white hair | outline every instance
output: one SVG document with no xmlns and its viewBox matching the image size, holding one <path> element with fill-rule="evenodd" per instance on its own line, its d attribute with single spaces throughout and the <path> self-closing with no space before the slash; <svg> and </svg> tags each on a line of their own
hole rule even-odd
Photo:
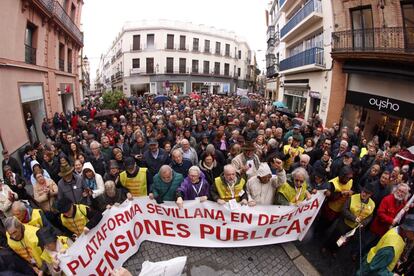
<svg viewBox="0 0 414 276">
<path fill-rule="evenodd" d="M 191 171 L 196 172 L 199 176 L 201 173 L 201 171 L 199 167 L 197 166 L 193 166 L 189 168 L 188 172 L 190 173 Z"/>
<path fill-rule="evenodd" d="M 309 179 L 309 177 L 308 173 L 304 168 L 300 167 L 296 168 L 291 174 L 293 179 L 297 175 L 302 175 L 305 179 L 305 180 Z"/>
<path fill-rule="evenodd" d="M 161 174 L 165 171 L 167 171 L 172 172 L 172 168 L 168 165 L 162 165 L 159 170 L 160 175 Z"/>
<path fill-rule="evenodd" d="M 236 169 L 233 164 L 228 164 L 224 166 L 223 171 L 224 171 L 228 172 L 229 170 L 234 171 L 236 171 Z"/>
<path fill-rule="evenodd" d="M 92 141 L 90 144 L 90 148 L 94 147 L 93 146 L 101 148 L 101 144 L 100 143 L 96 141 Z"/>
<path fill-rule="evenodd" d="M 308 162 L 310 161 L 310 156 L 306 154 L 302 154 L 301 156 L 300 154 L 300 160 L 302 160 Z"/>
</svg>

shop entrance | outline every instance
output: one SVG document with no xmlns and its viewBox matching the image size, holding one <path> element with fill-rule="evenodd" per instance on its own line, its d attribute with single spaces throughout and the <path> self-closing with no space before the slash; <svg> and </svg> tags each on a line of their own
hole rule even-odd
<svg viewBox="0 0 414 276">
<path fill-rule="evenodd" d="M 29 141 L 32 143 L 37 140 L 41 141 L 45 140 L 45 137 L 41 130 L 41 126 L 44 118 L 46 116 L 43 95 L 42 85 L 25 85 L 20 87 L 20 92 L 23 116 L 25 123 L 29 112 L 32 118 L 32 123 L 30 128 L 25 127 L 27 130 Z"/>
</svg>

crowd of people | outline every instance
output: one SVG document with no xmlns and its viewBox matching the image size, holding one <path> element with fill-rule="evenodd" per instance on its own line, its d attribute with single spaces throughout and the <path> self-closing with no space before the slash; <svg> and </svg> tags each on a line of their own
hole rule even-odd
<svg viewBox="0 0 414 276">
<path fill-rule="evenodd" d="M 414 181 L 414 171 L 405 142 L 394 144 L 378 136 L 366 137 L 360 127 L 334 125 L 327 129 L 317 114 L 306 122 L 292 118 L 273 107 L 271 103 L 257 95 L 251 95 L 249 99 L 256 104 L 243 104 L 242 98 L 211 95 L 204 95 L 193 99 L 189 97 L 172 97 L 168 100 L 159 101 L 151 95 L 120 101 L 116 114 L 106 117 L 99 117 L 99 101 L 87 100 L 71 114 L 57 114 L 52 118 L 45 118 L 41 128 L 48 140 L 26 146 L 21 164 L 4 149 L 2 169 L 5 181 L 0 184 L 0 208 L 2 217 L 0 269 L 28 275 L 37 274 L 62 275 L 57 256 L 68 248 L 78 237 L 98 224 L 104 211 L 134 197 L 146 196 L 160 204 L 166 201 L 174 201 L 181 209 L 187 200 L 213 201 L 219 204 L 242 205 L 299 205 L 319 190 L 325 193 L 326 199 L 314 224 L 315 237 L 322 239 L 322 253 L 335 255 L 338 250 L 337 239 L 356 227 L 363 243 L 358 245 L 356 237 L 348 243 L 352 250 L 352 258 L 356 260 L 361 249 L 364 257 L 359 274 L 364 275 L 388 275 L 395 271 L 413 273 L 412 241 L 414 237 L 414 219 L 408 202 Z M 402 210 L 407 214 L 401 219 L 397 216 Z"/>
</svg>

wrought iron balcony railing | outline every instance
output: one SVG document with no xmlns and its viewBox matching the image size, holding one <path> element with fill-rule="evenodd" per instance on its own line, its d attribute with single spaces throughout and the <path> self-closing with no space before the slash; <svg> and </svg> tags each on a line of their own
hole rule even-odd
<svg viewBox="0 0 414 276">
<path fill-rule="evenodd" d="M 29 64 L 36 64 L 36 48 L 34 48 L 28 45 L 25 45 L 25 62 Z"/>
<path fill-rule="evenodd" d="M 315 64 L 314 65 L 324 66 L 324 49 L 319 47 L 313 47 L 297 54 L 280 61 L 280 71 L 288 70 L 294 68 L 300 67 L 302 66 Z"/>
<path fill-rule="evenodd" d="M 64 67 L 65 63 L 64 64 L 64 59 L 59 59 L 59 69 L 60 71 L 64 71 Z"/>
</svg>

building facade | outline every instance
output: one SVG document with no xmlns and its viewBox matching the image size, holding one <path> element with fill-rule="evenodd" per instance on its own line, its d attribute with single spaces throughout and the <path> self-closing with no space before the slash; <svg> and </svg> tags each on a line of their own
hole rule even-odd
<svg viewBox="0 0 414 276">
<path fill-rule="evenodd" d="M 364 133 L 368 138 L 377 133 L 382 140 L 389 139 L 395 141 L 401 139 L 413 143 L 414 118 L 414 3 L 410 1 L 374 1 L 370 0 L 346 1 L 333 0 L 334 17 L 336 28 L 332 36 L 333 47 L 332 56 L 335 60 L 333 68 L 335 74 L 332 87 L 332 100 L 329 105 L 336 111 L 332 115 L 332 121 L 342 119 L 342 124 L 350 126 L 359 125 L 364 129 Z"/>
<path fill-rule="evenodd" d="M 280 0 L 272 2 L 269 13 L 267 43 L 268 43 L 267 60 L 268 92 L 272 92 L 272 98 L 284 102 L 291 110 L 300 114 L 306 119 L 316 114 L 325 122 L 329 114 L 328 105 L 330 98 L 332 71 L 332 60 L 330 56 L 331 48 L 331 34 L 333 30 L 333 22 L 331 0 Z"/>
<path fill-rule="evenodd" d="M 223 94 L 235 92 L 237 88 L 253 90 L 255 79 L 255 61 L 254 56 L 248 44 L 233 33 L 201 25 L 196 25 L 189 23 L 162 20 L 155 21 L 128 22 L 124 26 L 107 53 L 102 56 L 98 73 L 96 86 L 107 90 L 120 89 L 128 96 L 133 95 L 141 95 L 146 92 L 161 94 L 166 93 L 187 94 L 193 91 Z"/>
<path fill-rule="evenodd" d="M 41 129 L 42 119 L 47 116 L 51 118 L 55 112 L 62 112 L 71 111 L 80 103 L 79 90 L 78 63 L 79 50 L 83 47 L 83 35 L 79 29 L 83 0 L 1 0 L 0 16 L 1 20 L 0 31 L 2 37 L 0 44 L 0 119 L 2 146 L 7 147 L 10 153 L 14 152 L 29 142 L 45 139 Z M 29 112 L 33 119 L 33 124 L 28 126 L 25 123 Z"/>
</svg>

